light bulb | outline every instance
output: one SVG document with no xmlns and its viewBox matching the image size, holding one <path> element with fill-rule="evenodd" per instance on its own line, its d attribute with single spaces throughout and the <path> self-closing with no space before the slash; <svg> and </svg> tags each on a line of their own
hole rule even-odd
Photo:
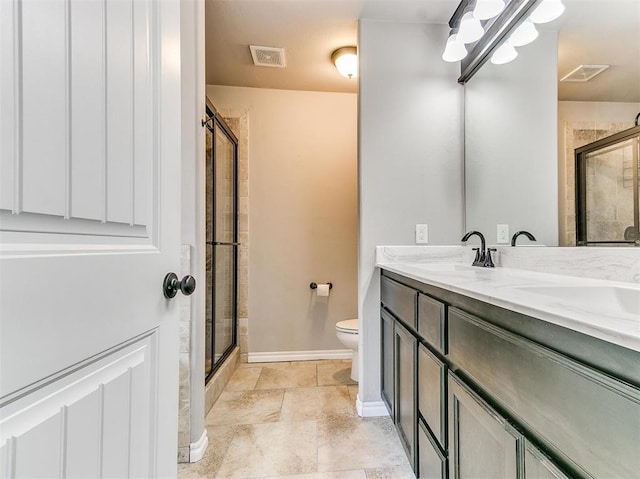
<svg viewBox="0 0 640 479">
<path fill-rule="evenodd" d="M 530 17 L 530 20 L 535 23 L 539 24 L 551 22 L 561 16 L 565 9 L 565 7 L 561 0 L 543 0 L 541 4 L 534 10 Z"/>
<path fill-rule="evenodd" d="M 443 60 L 447 62 L 456 62 L 461 60 L 467 56 L 467 51 L 463 43 L 459 41 L 456 34 L 453 34 L 448 38 L 445 49 L 442 55 Z"/>
<path fill-rule="evenodd" d="M 533 42 L 537 38 L 539 34 L 533 23 L 527 18 L 511 35 L 508 41 L 515 47 L 523 46 Z"/>
<path fill-rule="evenodd" d="M 517 51 L 511 43 L 507 41 L 494 52 L 491 58 L 491 62 L 494 64 L 499 65 L 508 63 L 514 60 L 518 55 Z"/>
<path fill-rule="evenodd" d="M 332 60 L 340 74 L 350 79 L 358 76 L 358 60 L 356 47 L 342 47 L 332 53 Z"/>
<path fill-rule="evenodd" d="M 475 42 L 481 38 L 484 34 L 484 30 L 478 19 L 474 18 L 473 14 L 470 10 L 462 16 L 457 37 L 458 40 L 466 44 Z"/>
<path fill-rule="evenodd" d="M 473 15 L 476 19 L 481 20 L 485 20 L 490 19 L 496 16 L 502 12 L 505 8 L 505 4 L 504 0 L 477 0 L 473 11 Z"/>
</svg>

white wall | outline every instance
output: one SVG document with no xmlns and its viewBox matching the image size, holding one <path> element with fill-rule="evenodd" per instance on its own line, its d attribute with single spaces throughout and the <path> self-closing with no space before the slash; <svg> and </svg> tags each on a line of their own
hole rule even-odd
<svg viewBox="0 0 640 479">
<path fill-rule="evenodd" d="M 248 110 L 249 138 L 249 354 L 268 352 L 335 350 L 346 348 L 336 339 L 335 322 L 357 316 L 356 254 L 357 248 L 357 182 L 356 178 L 357 98 L 356 94 L 296 91 L 217 86 L 207 86 L 207 94 L 217 109 Z M 318 299 L 308 285 L 312 282 L 333 282 L 333 288 L 328 299 Z"/>
<path fill-rule="evenodd" d="M 415 223 L 428 223 L 430 244 L 457 244 L 462 234 L 463 201 L 462 182 L 462 88 L 456 81 L 459 74 L 459 64 L 446 64 L 440 57 L 448 35 L 448 29 L 445 25 L 397 23 L 361 20 L 359 24 L 359 54 L 360 68 L 359 101 L 359 189 L 358 313 L 360 320 L 360 400 L 373 406 L 380 400 L 380 325 L 379 272 L 374 268 L 375 246 L 413 244 Z"/>
<path fill-rule="evenodd" d="M 519 57 L 507 65 L 494 65 L 489 62 L 465 85 L 465 154 L 466 176 L 466 229 L 482 231 L 489 244 L 496 244 L 496 224 L 509 224 L 511 234 L 523 228 L 535 235 L 539 243 L 550 246 L 558 244 L 557 135 L 557 32 L 543 31 L 535 42 L 519 49 Z"/>
</svg>

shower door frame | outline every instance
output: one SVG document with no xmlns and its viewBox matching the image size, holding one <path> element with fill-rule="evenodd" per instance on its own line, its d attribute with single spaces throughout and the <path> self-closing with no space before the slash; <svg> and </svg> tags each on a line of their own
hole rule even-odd
<svg viewBox="0 0 640 479">
<path fill-rule="evenodd" d="M 212 242 L 207 241 L 207 245 L 212 245 L 211 261 L 212 289 L 206 293 L 210 295 L 211 303 L 212 326 L 211 343 L 211 369 L 207 374 L 205 368 L 205 385 L 209 382 L 217 370 L 225 361 L 237 345 L 237 317 L 238 277 L 237 273 L 238 265 L 238 249 L 239 245 L 238 238 L 238 139 L 207 97 L 205 108 L 207 119 L 203 124 L 212 134 L 211 157 L 204 160 L 215 162 L 216 158 L 215 135 L 218 128 L 230 141 L 233 145 L 233 213 L 234 223 L 232 244 L 221 244 L 216 241 L 216 198 L 215 194 L 216 176 L 215 164 L 212 164 L 212 184 L 211 193 L 213 197 L 213 202 L 210 219 L 212 226 Z M 233 264 L 232 279 L 233 283 L 232 302 L 232 342 L 225 350 L 217 361 L 215 361 L 216 319 L 215 281 L 216 255 L 216 246 L 229 246 L 233 248 Z"/>
<path fill-rule="evenodd" d="M 587 236 L 586 181 L 586 160 L 589 153 L 638 137 L 638 141 L 633 144 L 632 176 L 633 180 L 634 222 L 636 234 L 640 231 L 639 216 L 640 203 L 638 170 L 640 159 L 640 126 L 636 126 L 588 144 L 575 150 L 576 192 L 575 196 L 576 206 L 576 246 L 601 245 L 619 245 L 640 246 L 640 238 L 626 241 L 588 241 Z"/>
</svg>

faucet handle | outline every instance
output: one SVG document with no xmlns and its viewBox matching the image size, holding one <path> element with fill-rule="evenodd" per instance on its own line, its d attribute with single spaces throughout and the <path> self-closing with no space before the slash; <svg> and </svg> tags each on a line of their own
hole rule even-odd
<svg viewBox="0 0 640 479">
<path fill-rule="evenodd" d="M 472 250 L 476 252 L 474 260 L 472 264 L 472 266 L 482 266 L 483 264 L 484 259 L 482 256 L 481 249 L 479 248 L 472 248 Z"/>
<path fill-rule="evenodd" d="M 498 250 L 495 248 L 487 248 L 486 255 L 484 261 L 483 266 L 486 267 L 494 268 L 495 266 L 492 259 L 491 254 L 492 251 L 495 252 Z"/>
</svg>

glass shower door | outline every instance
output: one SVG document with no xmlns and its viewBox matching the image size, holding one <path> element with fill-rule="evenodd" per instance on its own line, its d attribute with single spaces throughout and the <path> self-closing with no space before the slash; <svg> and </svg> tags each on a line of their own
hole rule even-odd
<svg viewBox="0 0 640 479">
<path fill-rule="evenodd" d="M 626 245 L 640 245 L 639 188 L 638 184 L 640 127 L 635 127 L 581 148 L 576 153 L 578 181 L 577 186 L 577 229 L 579 245 Z"/>
<path fill-rule="evenodd" d="M 236 345 L 237 248 L 237 140 L 222 118 L 221 119 L 210 105 L 207 109 L 210 120 L 210 127 L 207 132 L 207 183 L 206 187 L 207 203 L 207 279 L 206 322 L 205 372 L 207 380 Z"/>
</svg>

